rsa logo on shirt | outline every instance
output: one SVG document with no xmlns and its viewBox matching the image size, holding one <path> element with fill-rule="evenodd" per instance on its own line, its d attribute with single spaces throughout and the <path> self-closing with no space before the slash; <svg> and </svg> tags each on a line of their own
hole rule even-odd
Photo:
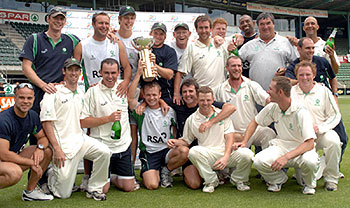
<svg viewBox="0 0 350 208">
<path fill-rule="evenodd" d="M 161 136 L 157 137 L 159 136 L 155 136 L 147 135 L 147 142 L 156 143 L 166 143 L 167 137 L 167 135 L 164 131 L 163 133 L 162 131 Z"/>
</svg>

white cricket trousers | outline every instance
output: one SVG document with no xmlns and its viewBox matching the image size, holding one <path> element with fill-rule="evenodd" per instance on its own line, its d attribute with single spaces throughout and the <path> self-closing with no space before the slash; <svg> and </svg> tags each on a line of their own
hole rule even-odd
<svg viewBox="0 0 350 208">
<path fill-rule="evenodd" d="M 272 170 L 271 166 L 274 161 L 285 154 L 290 151 L 283 148 L 276 146 L 271 146 L 265 149 L 260 152 L 253 158 L 254 166 L 262 176 L 267 183 L 272 184 L 281 184 L 286 176 L 286 174 L 283 170 L 277 171 Z M 300 168 L 302 173 L 301 174 L 304 182 L 307 187 L 311 188 L 316 188 L 316 172 L 319 166 L 319 160 L 318 155 L 314 149 L 313 149 L 288 161 L 284 168 L 289 167 Z"/>
<path fill-rule="evenodd" d="M 256 130 L 252 136 L 249 139 L 246 146 L 247 147 L 249 148 L 252 144 L 253 145 L 262 147 L 262 149 L 266 149 L 269 145 L 269 141 L 277 137 L 276 136 L 275 132 L 270 128 L 268 127 L 257 126 Z"/>
<path fill-rule="evenodd" d="M 326 182 L 332 182 L 338 184 L 339 176 L 339 163 L 341 155 L 341 143 L 340 139 L 338 135 L 335 131 L 331 130 L 323 134 L 317 134 L 317 139 L 315 140 L 316 144 L 316 150 L 323 149 L 324 154 L 325 156 L 325 160 L 326 166 L 323 172 L 324 180 Z"/>
<path fill-rule="evenodd" d="M 217 175 L 213 168 L 214 163 L 219 159 L 224 156 L 224 151 L 220 151 L 211 149 L 206 147 L 203 147 L 198 145 L 191 148 L 189 152 L 188 158 L 198 170 L 200 175 L 204 180 L 206 184 L 212 183 L 218 180 Z M 236 167 L 234 171 L 233 171 L 231 175 L 231 179 L 236 182 L 247 182 L 249 179 L 249 175 L 251 170 L 252 160 L 254 153 L 250 149 L 246 148 L 240 148 L 237 150 L 232 152 L 227 163 L 227 168 L 231 168 Z"/>
<path fill-rule="evenodd" d="M 52 192 L 56 197 L 63 198 L 68 198 L 71 196 L 72 190 L 76 177 L 78 165 L 83 158 L 89 160 L 93 162 L 93 169 L 89 180 L 88 187 L 88 192 L 97 191 L 102 192 L 102 188 L 108 181 L 108 171 L 110 160 L 111 153 L 109 148 L 104 144 L 88 136 L 84 135 L 84 142 L 81 148 L 75 156 L 71 159 L 66 158 L 64 167 L 59 168 L 55 165 L 53 165 L 53 174 L 49 175 L 48 182 L 49 187 Z"/>
</svg>

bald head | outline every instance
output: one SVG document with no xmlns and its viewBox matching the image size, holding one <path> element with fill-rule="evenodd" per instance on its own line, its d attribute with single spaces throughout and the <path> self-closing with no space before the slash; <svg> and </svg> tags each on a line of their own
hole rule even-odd
<svg viewBox="0 0 350 208">
<path fill-rule="evenodd" d="M 306 34 L 307 37 L 312 38 L 317 37 L 317 32 L 319 28 L 319 26 L 316 18 L 312 16 L 310 16 L 305 19 L 303 29 Z"/>
</svg>

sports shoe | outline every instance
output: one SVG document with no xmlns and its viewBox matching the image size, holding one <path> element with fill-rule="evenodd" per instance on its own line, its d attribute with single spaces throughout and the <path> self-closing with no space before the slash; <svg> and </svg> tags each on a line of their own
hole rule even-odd
<svg viewBox="0 0 350 208">
<path fill-rule="evenodd" d="M 337 189 L 337 184 L 332 182 L 325 182 L 325 190 L 330 191 L 336 191 Z"/>
<path fill-rule="evenodd" d="M 80 187 L 74 184 L 72 188 L 72 193 L 79 192 L 80 191 Z"/>
<path fill-rule="evenodd" d="M 267 183 L 268 188 L 267 189 L 268 191 L 273 192 L 279 192 L 281 189 L 283 184 L 287 182 L 288 178 L 288 177 L 286 174 L 284 179 L 283 179 L 282 183 L 278 184 L 271 184 Z"/>
<path fill-rule="evenodd" d="M 172 173 L 169 175 L 174 176 L 182 176 L 181 167 L 180 167 L 178 168 L 177 168 L 170 172 Z"/>
<path fill-rule="evenodd" d="M 205 185 L 202 190 L 203 192 L 208 193 L 212 193 L 214 192 L 216 187 L 219 185 L 219 181 L 217 180 L 211 183 L 205 184 Z"/>
<path fill-rule="evenodd" d="M 23 191 L 22 196 L 22 200 L 25 201 L 49 201 L 54 199 L 54 197 L 52 195 L 43 193 L 41 189 L 37 186 L 35 189 L 29 192 L 25 190 Z"/>
<path fill-rule="evenodd" d="M 235 187 L 236 185 L 237 190 L 242 191 L 249 191 L 250 189 L 249 185 L 247 183 L 241 182 L 235 182 L 234 180 L 230 179 L 230 181 Z"/>
<path fill-rule="evenodd" d="M 339 178 L 345 178 L 345 175 L 341 172 L 339 172 Z"/>
<path fill-rule="evenodd" d="M 107 199 L 107 198 L 106 194 L 105 194 L 101 192 L 95 191 L 91 192 L 87 191 L 86 196 L 86 197 L 90 199 L 92 198 L 97 201 L 103 201 Z"/>
<path fill-rule="evenodd" d="M 134 191 L 141 189 L 140 188 L 140 183 L 137 179 L 135 175 L 134 182 Z"/>
<path fill-rule="evenodd" d="M 44 194 L 51 194 L 51 192 L 49 188 L 47 183 L 43 183 L 45 184 L 41 184 L 40 187 L 40 188 Z"/>
<path fill-rule="evenodd" d="M 170 172 L 169 170 L 165 165 L 161 170 L 160 178 L 161 182 L 161 187 L 165 188 L 172 187 L 171 177 L 170 176 Z"/>
<path fill-rule="evenodd" d="M 310 188 L 306 186 L 305 185 L 302 191 L 303 194 L 308 195 L 314 195 L 315 193 L 315 189 L 314 188 Z"/>
<path fill-rule="evenodd" d="M 87 174 L 85 174 L 82 179 L 82 182 L 80 186 L 80 190 L 83 191 L 87 192 L 88 190 L 89 175 Z"/>
</svg>

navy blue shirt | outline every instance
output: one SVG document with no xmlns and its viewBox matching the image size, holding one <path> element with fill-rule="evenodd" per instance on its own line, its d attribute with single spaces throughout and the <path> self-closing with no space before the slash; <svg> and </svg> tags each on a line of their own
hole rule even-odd
<svg viewBox="0 0 350 208">
<path fill-rule="evenodd" d="M 25 118 L 21 118 L 16 115 L 13 107 L 0 112 L 0 138 L 8 140 L 10 143 L 10 148 L 9 150 L 14 152 L 19 153 L 24 146 L 27 142 L 31 134 L 36 135 L 42 128 L 38 114 L 34 110 L 30 110 Z"/>
<path fill-rule="evenodd" d="M 248 78 L 249 78 L 249 73 L 250 65 L 249 61 L 245 60 L 244 62 L 243 60 L 242 67 L 242 75 Z M 257 37 L 258 33 L 255 33 L 253 36 L 249 37 L 244 36 L 244 41 L 242 45 L 238 46 L 238 50 L 239 49 L 245 44 L 251 40 L 255 39 Z"/>
<path fill-rule="evenodd" d="M 177 71 L 177 67 L 178 67 L 176 51 L 172 48 L 169 46 L 165 44 L 163 44 L 163 46 L 159 48 L 152 48 L 152 52 L 156 57 L 156 64 L 160 66 L 161 67 L 171 69 L 174 71 L 174 75 Z M 157 83 L 161 86 L 161 91 L 162 95 L 160 96 L 164 99 L 167 98 L 171 98 L 172 100 L 173 94 L 174 80 L 174 76 L 173 77 L 170 81 L 162 77 L 158 77 Z M 145 83 L 146 82 L 141 79 L 141 87 L 143 87 Z"/>
<path fill-rule="evenodd" d="M 64 61 L 68 58 L 72 57 L 75 46 L 80 42 L 79 38 L 73 35 L 69 34 L 62 34 L 60 39 L 55 45 L 52 40 L 52 39 L 45 34 L 45 32 L 42 32 L 31 35 L 26 41 L 23 47 L 23 49 L 19 57 L 22 62 L 24 57 L 25 58 L 33 62 L 33 69 L 40 79 L 47 83 L 58 83 L 62 81 L 64 77 L 62 71 L 64 65 Z M 33 106 L 33 110 L 39 113 L 40 111 L 40 102 L 42 99 L 44 93 L 39 87 L 35 86 L 35 100 Z"/>
<path fill-rule="evenodd" d="M 332 79 L 336 77 L 336 76 L 331 66 L 328 61 L 328 60 L 323 57 L 315 56 L 313 56 L 312 62 L 316 64 L 317 73 L 314 79 L 314 81 L 321 83 L 324 83 L 331 91 L 331 88 L 329 84 L 328 79 Z M 295 71 L 295 67 L 299 62 L 300 64 L 300 59 L 298 58 L 292 62 L 287 68 L 285 75 L 285 76 L 290 78 L 292 79 L 296 79 Z"/>
</svg>

